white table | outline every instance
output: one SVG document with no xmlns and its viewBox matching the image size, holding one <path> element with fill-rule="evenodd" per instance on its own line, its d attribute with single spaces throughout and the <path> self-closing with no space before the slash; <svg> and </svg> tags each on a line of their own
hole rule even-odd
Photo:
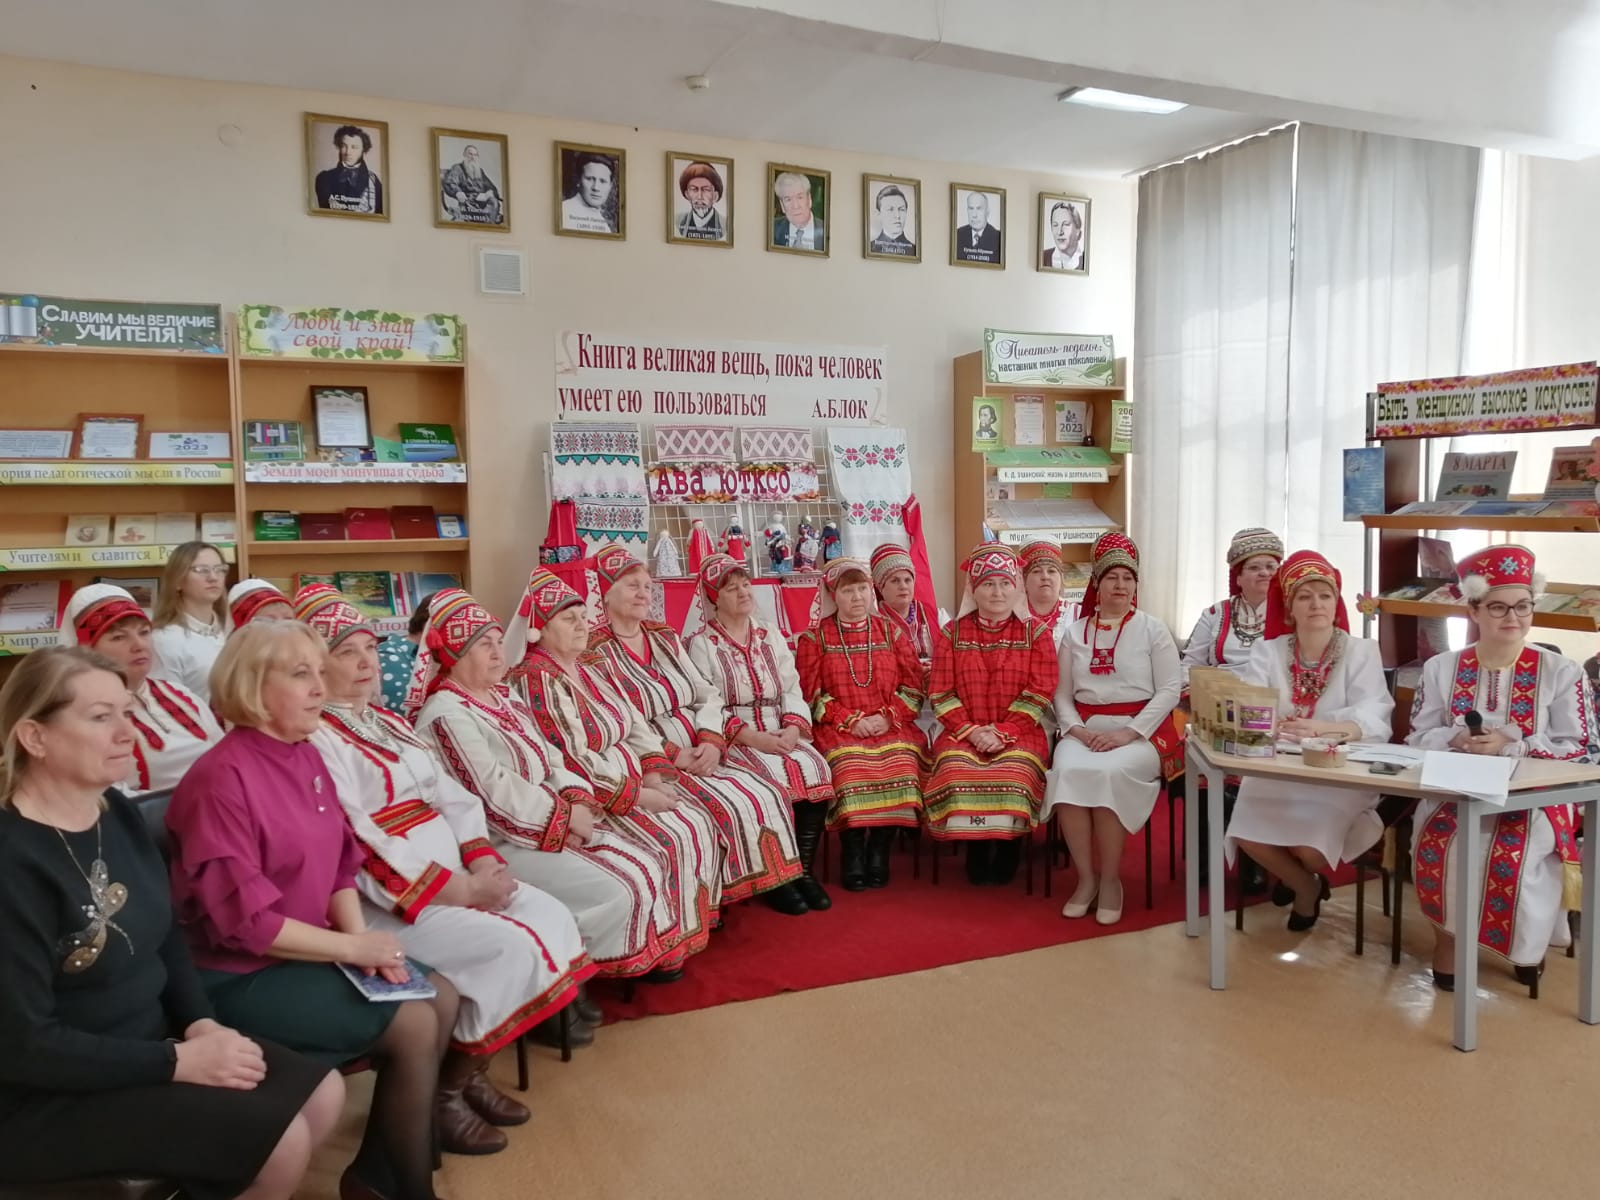
<svg viewBox="0 0 1600 1200">
<path fill-rule="evenodd" d="M 1513 776 L 1504 808 L 1422 787 L 1419 767 L 1392 776 L 1370 773 L 1367 764 L 1353 763 L 1341 768 L 1307 767 L 1297 755 L 1279 755 L 1270 759 L 1243 758 L 1219 753 L 1191 737 L 1186 746 L 1186 796 L 1190 805 L 1198 804 L 1198 780 L 1206 781 L 1208 888 L 1211 989 L 1222 990 L 1226 985 L 1223 855 L 1223 786 L 1224 776 L 1257 777 L 1397 795 L 1455 800 L 1458 805 L 1459 863 L 1473 865 L 1454 874 L 1452 912 L 1477 915 L 1481 907 L 1482 870 L 1479 866 L 1486 822 L 1504 812 L 1518 812 L 1561 803 L 1581 805 L 1584 825 L 1582 911 L 1578 957 L 1580 980 L 1578 1019 L 1591 1026 L 1600 1022 L 1600 918 L 1596 916 L 1597 882 L 1596 844 L 1600 841 L 1600 767 L 1548 760 L 1522 759 Z M 1464 1052 L 1477 1048 L 1476 1000 L 1479 950 L 1475 917 L 1459 918 L 1455 942 L 1454 1045 Z M 1185 880 L 1186 936 L 1200 936 L 1198 822 L 1185 817 L 1184 824 L 1185 852 L 1189 865 Z"/>
</svg>

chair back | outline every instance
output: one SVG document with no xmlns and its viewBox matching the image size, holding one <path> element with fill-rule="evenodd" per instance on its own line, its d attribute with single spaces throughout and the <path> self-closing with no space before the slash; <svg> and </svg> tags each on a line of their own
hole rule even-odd
<svg viewBox="0 0 1600 1200">
<path fill-rule="evenodd" d="M 170 863 L 171 840 L 166 821 L 166 816 L 172 795 L 172 789 L 163 789 L 134 796 L 131 802 L 135 805 L 144 821 L 149 836 L 160 852 L 164 861 Z"/>
</svg>

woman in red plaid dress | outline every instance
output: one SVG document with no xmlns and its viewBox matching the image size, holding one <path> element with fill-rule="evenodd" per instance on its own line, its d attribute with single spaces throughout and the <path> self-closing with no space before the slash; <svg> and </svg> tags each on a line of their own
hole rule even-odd
<svg viewBox="0 0 1600 1200">
<path fill-rule="evenodd" d="M 924 796 L 930 830 L 935 838 L 967 841 L 967 878 L 976 885 L 1007 883 L 1014 877 L 1024 839 L 1030 834 L 1044 796 L 1049 748 L 1043 723 L 1056 683 L 1056 656 L 1050 633 L 1029 615 L 1016 552 L 1000 543 L 983 543 L 962 564 L 968 580 L 957 617 L 942 630 L 936 644 L 929 694 L 941 727 L 932 746 L 934 764 Z"/>
<path fill-rule="evenodd" d="M 802 690 L 812 710 L 814 736 L 831 769 L 835 795 L 829 825 L 841 829 L 841 883 L 850 892 L 889 883 L 888 855 L 896 827 L 917 828 L 921 806 L 924 740 L 915 723 L 923 701 L 921 673 L 909 636 L 898 620 L 874 613 L 872 582 L 863 562 L 839 558 L 824 572 L 817 621 L 797 642 L 797 660 Z"/>
</svg>

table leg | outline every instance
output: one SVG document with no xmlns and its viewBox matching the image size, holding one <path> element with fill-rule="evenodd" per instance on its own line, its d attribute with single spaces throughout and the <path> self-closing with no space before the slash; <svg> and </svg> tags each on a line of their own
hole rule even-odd
<svg viewBox="0 0 1600 1200">
<path fill-rule="evenodd" d="M 1224 779 L 1221 771 L 1207 769 L 1206 776 L 1208 844 L 1206 848 L 1208 867 L 1208 913 L 1210 948 L 1210 988 L 1221 991 L 1226 985 L 1226 943 L 1225 880 L 1223 870 Z"/>
<path fill-rule="evenodd" d="M 1197 938 L 1200 933 L 1199 916 L 1199 881 L 1200 851 L 1198 840 L 1199 773 L 1196 768 L 1195 754 L 1186 754 L 1185 777 L 1185 810 L 1183 824 L 1185 867 L 1185 935 L 1190 938 Z"/>
<path fill-rule="evenodd" d="M 1600 1023 L 1600 1013 L 1597 1009 L 1600 993 L 1600 933 L 1600 915 L 1597 911 L 1597 856 L 1596 843 L 1600 838 L 1600 801 L 1590 800 L 1582 805 L 1585 836 L 1582 854 L 1583 877 L 1581 919 L 1578 954 L 1579 979 L 1580 985 L 1578 1014 L 1579 1020 L 1590 1025 Z"/>
<path fill-rule="evenodd" d="M 1456 799 L 1458 859 L 1452 909 L 1455 928 L 1455 976 L 1453 1045 L 1460 1051 L 1474 1051 L 1477 1045 L 1476 994 L 1478 958 L 1478 932 L 1481 902 L 1481 849 L 1483 841 L 1483 819 L 1480 806 L 1464 798 Z"/>
</svg>

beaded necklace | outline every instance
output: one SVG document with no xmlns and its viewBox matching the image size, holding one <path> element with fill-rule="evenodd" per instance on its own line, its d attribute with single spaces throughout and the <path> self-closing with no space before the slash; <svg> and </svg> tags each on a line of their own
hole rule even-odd
<svg viewBox="0 0 1600 1200">
<path fill-rule="evenodd" d="M 1093 618 L 1090 623 L 1089 637 L 1091 653 L 1090 666 L 1090 674 L 1101 675 L 1113 674 L 1115 669 L 1115 653 L 1126 626 L 1135 611 L 1130 609 L 1115 626 L 1116 634 L 1109 646 L 1103 647 L 1099 645 L 1099 630 L 1114 628 L 1100 621 L 1098 617 Z"/>
<path fill-rule="evenodd" d="M 865 623 L 867 666 L 865 680 L 858 678 L 853 660 L 854 652 L 846 637 L 845 628 L 836 612 L 834 616 L 835 627 L 844 656 L 850 681 L 859 688 L 864 688 L 870 684 L 873 678 L 874 666 L 872 650 L 872 634 L 870 616 Z"/>
<path fill-rule="evenodd" d="M 1230 606 L 1230 619 L 1233 630 L 1241 645 L 1247 647 L 1251 645 L 1263 635 L 1265 624 L 1265 605 L 1258 608 L 1252 607 L 1241 595 L 1233 597 L 1233 602 Z"/>
<path fill-rule="evenodd" d="M 1333 668 L 1342 656 L 1346 634 L 1341 630 L 1335 629 L 1317 662 L 1308 665 L 1302 662 L 1297 634 L 1291 634 L 1289 648 L 1291 684 L 1291 704 L 1297 717 L 1309 719 L 1327 686 Z"/>
</svg>

